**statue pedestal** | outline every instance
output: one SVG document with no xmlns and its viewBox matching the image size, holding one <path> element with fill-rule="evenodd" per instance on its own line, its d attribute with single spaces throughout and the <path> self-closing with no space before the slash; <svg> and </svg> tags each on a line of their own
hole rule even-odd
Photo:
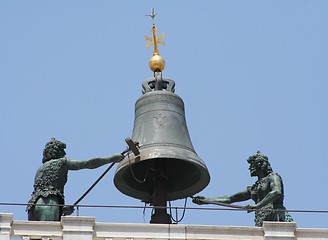
<svg viewBox="0 0 328 240">
<path fill-rule="evenodd" d="M 264 240 L 294 240 L 297 238 L 295 237 L 296 223 L 294 222 L 267 222 L 265 221 L 263 222 Z"/>
<path fill-rule="evenodd" d="M 63 233 L 63 240 L 92 240 L 93 238 L 94 231 L 95 219 L 94 217 L 80 217 L 68 216 L 64 216 L 61 218 L 61 222 L 63 227 L 62 231 Z"/>
</svg>

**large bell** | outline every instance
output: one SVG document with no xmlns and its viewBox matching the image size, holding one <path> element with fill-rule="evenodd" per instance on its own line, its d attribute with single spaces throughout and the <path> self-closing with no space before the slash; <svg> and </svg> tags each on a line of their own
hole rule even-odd
<svg viewBox="0 0 328 240">
<path fill-rule="evenodd" d="M 143 201 L 152 203 L 154 197 L 153 195 L 156 187 L 154 179 L 160 175 L 166 178 L 164 191 L 166 200 L 174 200 L 189 197 L 201 191 L 208 185 L 210 178 L 209 173 L 205 164 L 198 156 L 195 151 L 191 142 L 186 123 L 184 105 L 182 99 L 174 93 L 174 81 L 169 79 L 161 78 L 156 82 L 155 78 L 143 82 L 143 91 L 144 95 L 139 98 L 135 105 L 135 116 L 132 140 L 139 142 L 140 149 L 140 155 L 136 157 L 131 151 L 119 165 L 115 173 L 114 182 L 115 186 L 124 194 Z"/>
</svg>

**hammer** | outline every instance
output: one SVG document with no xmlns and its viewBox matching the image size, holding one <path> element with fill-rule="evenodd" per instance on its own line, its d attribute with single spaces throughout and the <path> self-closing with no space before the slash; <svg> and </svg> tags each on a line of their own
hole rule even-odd
<svg viewBox="0 0 328 240">
<path fill-rule="evenodd" d="M 132 151 L 135 156 L 139 155 L 140 153 L 138 149 L 139 147 L 139 142 L 134 141 L 130 138 L 129 137 L 125 139 L 126 144 L 127 142 L 128 148 L 121 153 L 122 156 L 123 154 L 123 156 L 130 151 Z"/>
</svg>

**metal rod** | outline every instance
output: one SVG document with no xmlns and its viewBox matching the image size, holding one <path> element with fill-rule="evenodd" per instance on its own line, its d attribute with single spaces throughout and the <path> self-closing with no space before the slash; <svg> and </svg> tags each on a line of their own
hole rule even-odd
<svg viewBox="0 0 328 240">
<path fill-rule="evenodd" d="M 98 178 L 87 190 L 73 205 L 74 206 L 75 206 L 90 192 L 98 183 L 108 172 L 115 164 L 115 162 L 113 162 L 103 173 L 103 174 L 98 177 Z"/>
</svg>

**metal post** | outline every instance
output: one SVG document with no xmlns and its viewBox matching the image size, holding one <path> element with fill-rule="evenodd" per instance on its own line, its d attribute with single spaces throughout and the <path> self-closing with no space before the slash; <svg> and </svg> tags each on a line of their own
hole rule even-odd
<svg viewBox="0 0 328 240">
<path fill-rule="evenodd" d="M 159 175 L 155 176 L 153 179 L 153 201 L 152 203 L 154 207 L 154 213 L 151 217 L 151 219 L 150 223 L 169 224 L 171 224 L 171 217 L 167 212 L 167 188 L 168 180 L 166 176 L 164 174 L 164 169 L 165 161 L 157 161 L 156 167 L 161 170 Z"/>
</svg>

